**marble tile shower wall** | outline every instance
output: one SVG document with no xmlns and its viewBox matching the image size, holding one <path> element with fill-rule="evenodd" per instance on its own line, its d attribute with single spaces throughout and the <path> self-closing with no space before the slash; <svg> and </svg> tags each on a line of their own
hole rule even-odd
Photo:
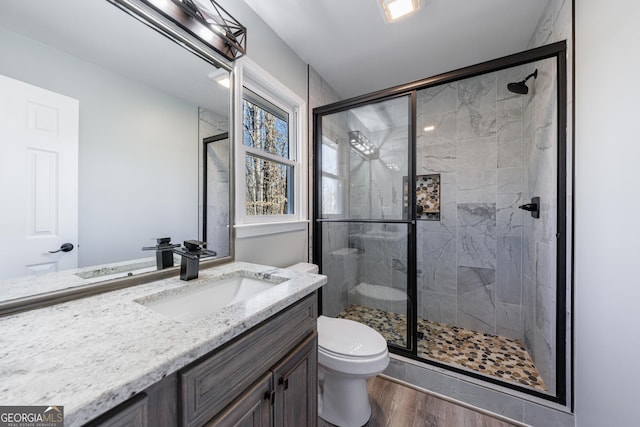
<svg viewBox="0 0 640 427">
<path fill-rule="evenodd" d="M 313 109 L 317 107 L 327 105 L 331 103 L 339 101 L 341 98 L 337 93 L 322 77 L 314 68 L 308 65 L 308 101 L 309 107 L 308 124 L 308 141 L 314 141 L 313 117 Z M 314 179 L 315 175 L 314 167 L 315 163 L 315 149 L 309 149 L 309 185 L 308 189 L 309 197 L 309 202 L 308 211 L 313 212 Z M 308 247 L 309 259 L 314 259 L 313 248 L 313 227 L 310 227 L 310 237 L 308 240 Z M 336 135 L 335 131 L 330 134 Z"/>
<path fill-rule="evenodd" d="M 532 426 L 545 426 L 574 427 L 574 418 L 569 409 L 544 403 L 539 400 L 515 394 L 507 390 L 494 389 L 471 382 L 464 378 L 453 376 L 446 370 L 405 360 L 400 358 L 394 358 L 385 373 L 391 376 L 505 416 Z M 562 40 L 567 40 L 568 44 L 567 58 L 572 58 L 572 16 L 573 2 L 566 0 L 550 0 L 532 36 L 528 47 L 532 48 Z M 430 165 L 450 166 L 456 164 L 455 147 L 441 139 L 441 143 L 433 141 L 429 154 L 424 153 L 419 157 L 423 163 L 426 155 L 432 156 Z M 452 224 L 456 224 L 456 205 L 454 200 L 449 200 L 447 208 L 449 213 L 447 225 L 438 223 L 421 223 L 420 232 L 440 232 L 441 246 L 446 242 L 451 242 Z M 522 265 L 524 280 L 521 298 L 535 301 L 535 287 L 531 286 L 533 271 L 545 271 L 542 264 L 539 269 L 529 260 L 526 265 Z M 511 156 L 508 150 L 498 150 L 498 159 L 502 159 L 501 164 L 511 164 L 516 165 L 518 160 L 524 161 L 525 145 L 512 141 L 514 163 L 508 163 L 507 158 Z M 543 374 L 552 394 L 555 390 L 555 377 L 552 365 L 544 365 L 538 356 L 535 364 Z M 524 320 L 523 333 L 528 334 L 527 330 L 536 330 L 527 325 L 535 325 L 535 309 L 531 310 L 532 305 L 527 304 L 529 308 L 522 307 Z M 525 229 L 532 224 L 530 217 L 522 217 L 523 242 L 522 249 L 525 256 L 529 256 L 531 251 L 526 247 L 535 248 L 527 239 Z M 568 60 L 568 100 L 567 111 L 571 111 L 572 96 L 570 83 L 573 77 L 572 62 Z M 455 130 L 455 123 L 450 115 L 441 114 L 440 129 L 447 124 Z M 450 249 L 439 249 L 439 245 L 433 244 L 433 256 L 442 256 L 453 253 Z M 433 270 L 435 274 L 446 277 L 452 275 L 454 270 Z M 567 141 L 572 141 L 571 115 L 568 116 Z M 448 182 L 449 191 L 456 191 L 456 183 L 453 175 Z M 571 185 L 567 187 L 569 212 L 571 208 Z M 567 322 L 567 339 L 570 343 L 571 331 L 571 322 Z M 517 77 L 509 81 L 519 81 L 526 73 L 524 69 Z M 528 105 L 523 105 L 523 114 L 530 114 L 533 110 L 524 110 Z M 567 360 L 567 372 L 570 372 L 571 356 Z M 567 375 L 567 387 L 571 389 L 570 376 Z M 567 155 L 571 158 L 571 147 L 569 143 Z M 431 259 L 434 264 L 436 258 L 429 258 L 425 255 L 422 259 Z M 422 276 L 423 287 L 427 277 Z M 519 155 L 517 149 L 519 145 L 522 150 Z M 523 118 L 523 124 L 531 121 Z M 437 127 L 432 135 L 440 131 Z M 571 180 L 570 168 L 567 174 Z M 444 111 L 436 108 L 432 107 L 436 111 Z M 566 219 L 572 220 L 569 214 Z M 571 402 L 571 396 L 566 397 Z M 543 245 L 541 252 L 545 252 Z"/>
<path fill-rule="evenodd" d="M 349 236 L 351 227 L 349 223 L 326 223 L 322 228 L 322 274 L 328 275 L 328 283 L 322 290 L 323 300 L 323 314 L 334 318 L 347 307 L 348 302 L 347 291 L 357 284 L 358 265 L 357 251 L 350 247 Z M 338 175 L 344 178 L 342 189 L 345 193 L 349 191 L 351 178 L 349 174 L 350 167 L 348 139 L 349 121 L 346 113 L 338 113 L 322 117 L 322 130 L 323 136 L 333 143 L 338 151 Z M 334 194 L 335 199 L 340 199 L 348 206 L 348 194 Z"/>
<path fill-rule="evenodd" d="M 336 317 L 348 306 L 348 291 L 357 284 L 358 268 L 358 257 L 356 251 L 348 247 L 349 223 L 334 223 L 325 223 L 322 229 L 322 247 L 323 251 L 322 258 L 322 274 L 328 276 L 328 284 L 322 289 L 323 301 L 322 311 L 325 316 Z"/>
<path fill-rule="evenodd" d="M 541 221 L 534 221 L 525 222 L 524 233 L 524 256 L 533 258 L 530 269 L 524 269 L 523 296 L 524 322 L 524 338 L 539 371 L 552 392 L 556 390 L 555 377 L 555 361 L 556 324 L 555 307 L 556 303 L 555 278 L 555 270 L 549 266 L 555 264 L 557 247 L 555 242 L 557 197 L 547 197 L 542 203 Z M 557 81 L 553 64 L 549 60 L 537 64 L 540 74 L 536 83 L 536 91 L 544 94 L 533 99 L 531 103 L 525 106 L 525 121 L 529 125 L 525 130 L 535 162 L 541 173 L 547 173 L 556 163 L 556 143 L 554 105 L 535 103 L 539 99 L 551 97 L 556 100 L 555 90 Z M 572 32 L 572 2 L 567 0 L 549 0 L 529 44 L 530 48 L 567 39 L 567 59 L 573 56 Z M 568 181 L 567 192 L 567 230 L 571 230 L 571 212 L 572 206 L 571 163 L 566 164 Z M 567 60 L 567 111 L 571 111 L 573 95 L 571 82 L 573 78 L 573 62 Z M 572 116 L 568 113 L 566 130 L 567 158 L 572 159 Z M 556 194 L 550 187 L 541 187 L 539 182 L 533 181 L 528 184 L 530 188 L 551 194 Z M 571 316 L 567 310 L 566 342 L 571 343 Z M 570 373 L 571 357 L 567 357 L 566 370 Z M 568 268 L 567 280 L 570 281 L 571 272 Z M 571 297 L 569 287 L 567 297 L 568 301 Z M 547 182 L 548 186 L 557 184 L 555 182 Z M 569 247 L 567 251 L 569 257 L 571 252 Z M 566 380 L 569 389 L 571 384 Z M 569 245 L 572 240 L 568 237 Z M 567 264 L 571 263 L 568 257 Z"/>
<path fill-rule="evenodd" d="M 351 111 L 323 117 L 323 135 L 337 144 L 338 156 L 338 174 L 343 177 L 344 195 L 333 195 L 337 198 L 344 197 L 348 217 L 355 219 L 401 219 L 403 214 L 403 176 L 407 176 L 408 142 L 408 131 L 406 127 L 386 129 L 382 131 L 369 131 Z M 323 273 L 329 277 L 329 285 L 323 289 L 323 310 L 326 314 L 336 316 L 349 304 L 348 291 L 361 282 L 394 287 L 407 291 L 407 227 L 393 224 L 373 224 L 355 223 L 347 224 L 325 223 L 323 227 Z M 347 138 L 348 130 L 361 130 L 379 149 L 379 159 L 366 160 L 349 148 Z M 389 167 L 390 163 L 400 170 Z"/>
<path fill-rule="evenodd" d="M 377 219 L 388 219 L 397 220 L 403 218 L 403 177 L 407 175 L 408 143 L 408 130 L 404 125 L 366 134 L 379 149 L 379 159 L 365 160 L 353 152 L 349 151 L 351 165 L 349 177 L 350 187 L 350 210 L 352 218 Z M 407 226 L 394 224 L 368 224 L 363 226 L 352 225 L 350 230 L 351 246 L 360 250 L 359 261 L 361 267 L 355 285 L 362 282 L 396 288 L 407 292 Z M 389 166 L 394 165 L 398 170 Z"/>
<path fill-rule="evenodd" d="M 522 297 L 524 341 L 539 371 L 550 391 L 555 393 L 556 293 L 556 286 L 557 178 L 557 95 L 557 79 L 554 60 L 545 60 L 530 65 L 531 70 L 538 68 L 538 78 L 532 82 L 530 96 L 525 98 L 523 139 L 527 167 L 524 174 L 525 186 L 524 196 L 526 201 L 535 196 L 539 196 L 541 201 L 540 219 L 535 219 L 528 215 L 524 215 L 523 230 L 523 259 L 528 260 L 523 266 L 523 290 Z"/>
<path fill-rule="evenodd" d="M 522 97 L 506 91 L 507 83 L 521 80 L 523 70 L 518 67 L 418 91 L 417 170 L 419 174 L 439 173 L 441 177 L 441 221 L 418 221 L 418 277 L 422 303 L 422 317 L 428 319 L 519 339 L 523 339 L 521 294 L 522 290 L 522 213 L 516 208 L 522 201 L 524 170 L 522 135 Z"/>
</svg>

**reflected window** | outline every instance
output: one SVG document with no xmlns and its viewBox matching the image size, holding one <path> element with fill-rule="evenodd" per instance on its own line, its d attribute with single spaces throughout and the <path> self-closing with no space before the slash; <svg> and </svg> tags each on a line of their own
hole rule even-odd
<svg viewBox="0 0 640 427">
<path fill-rule="evenodd" d="M 343 213 L 344 185 L 344 179 L 339 176 L 339 158 L 338 145 L 329 139 L 324 137 L 322 147 L 322 216 L 333 215 L 339 215 Z"/>
</svg>

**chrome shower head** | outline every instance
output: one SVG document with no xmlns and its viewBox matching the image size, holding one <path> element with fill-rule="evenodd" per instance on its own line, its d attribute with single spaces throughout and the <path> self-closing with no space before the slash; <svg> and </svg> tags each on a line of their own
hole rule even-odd
<svg viewBox="0 0 640 427">
<path fill-rule="evenodd" d="M 507 85 L 508 90 L 514 93 L 519 94 L 528 94 L 529 89 L 526 83 L 531 77 L 537 78 L 538 72 L 537 68 L 535 71 L 526 77 L 523 81 L 511 83 Z"/>
</svg>

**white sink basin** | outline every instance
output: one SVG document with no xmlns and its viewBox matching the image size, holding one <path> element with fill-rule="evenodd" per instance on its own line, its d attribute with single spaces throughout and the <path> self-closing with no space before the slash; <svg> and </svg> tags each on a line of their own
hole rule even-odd
<svg viewBox="0 0 640 427">
<path fill-rule="evenodd" d="M 248 300 L 257 294 L 269 289 L 285 280 L 281 278 L 272 278 L 268 280 L 242 276 L 235 276 L 208 281 L 196 281 L 181 288 L 167 291 L 135 301 L 148 308 L 176 321 L 185 322 L 201 319 L 214 312 L 237 303 Z"/>
</svg>

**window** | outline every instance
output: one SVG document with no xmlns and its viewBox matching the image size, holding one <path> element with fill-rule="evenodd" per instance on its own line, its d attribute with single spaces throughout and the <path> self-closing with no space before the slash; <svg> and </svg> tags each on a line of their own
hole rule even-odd
<svg viewBox="0 0 640 427">
<path fill-rule="evenodd" d="M 303 116 L 306 112 L 306 105 L 302 99 L 246 57 L 236 63 L 236 80 L 239 84 L 235 87 L 236 109 L 235 131 L 236 137 L 236 236 L 240 237 L 286 231 L 306 227 L 307 203 L 306 195 L 307 175 L 305 158 L 308 151 L 302 142 L 306 131 Z"/>
<path fill-rule="evenodd" d="M 296 163 L 290 154 L 289 133 L 289 114 L 249 90 L 245 88 L 243 92 L 243 99 L 242 103 L 243 143 L 245 147 L 245 215 L 249 216 L 260 215 L 273 215 L 294 214 L 295 172 Z"/>
</svg>

